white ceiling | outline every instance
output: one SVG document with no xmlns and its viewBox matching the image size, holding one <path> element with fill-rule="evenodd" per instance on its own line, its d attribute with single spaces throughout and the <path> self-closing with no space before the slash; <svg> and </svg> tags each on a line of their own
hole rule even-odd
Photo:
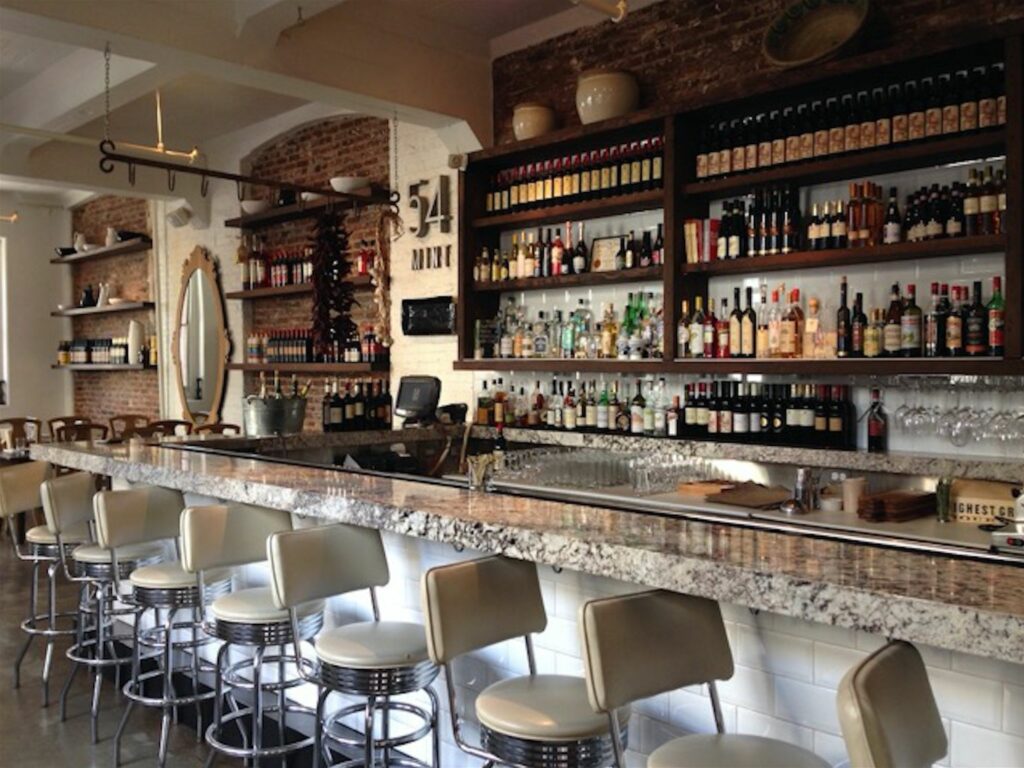
<svg viewBox="0 0 1024 768">
<path fill-rule="evenodd" d="M 48 42 L 15 33 L 0 27 L 0 100 L 28 82 L 48 67 L 71 54 L 75 50 L 74 46 Z"/>
</svg>

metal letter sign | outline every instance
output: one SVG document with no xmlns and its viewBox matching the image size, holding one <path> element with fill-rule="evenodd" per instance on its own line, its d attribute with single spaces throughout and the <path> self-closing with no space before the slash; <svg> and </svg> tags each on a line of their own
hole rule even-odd
<svg viewBox="0 0 1024 768">
<path fill-rule="evenodd" d="M 428 235 L 432 224 L 436 224 L 442 233 L 450 233 L 450 197 L 449 176 L 440 174 L 432 196 L 420 194 L 421 189 L 429 184 L 429 180 L 421 180 L 409 186 L 409 205 L 413 212 L 415 219 L 409 230 L 421 239 Z"/>
</svg>

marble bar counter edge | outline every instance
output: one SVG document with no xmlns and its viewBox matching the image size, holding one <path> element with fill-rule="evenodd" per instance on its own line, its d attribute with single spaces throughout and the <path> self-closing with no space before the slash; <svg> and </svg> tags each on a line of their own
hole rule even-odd
<svg viewBox="0 0 1024 768">
<path fill-rule="evenodd" d="M 456 487 L 139 444 L 113 445 L 73 443 L 32 446 L 33 458 L 76 469 L 232 501 L 289 510 L 300 516 L 365 526 L 657 588 L 692 594 L 818 623 L 843 627 L 1016 663 L 1024 663 L 1024 567 L 987 563 L 715 523 L 655 516 L 577 504 L 471 491 Z"/>
</svg>

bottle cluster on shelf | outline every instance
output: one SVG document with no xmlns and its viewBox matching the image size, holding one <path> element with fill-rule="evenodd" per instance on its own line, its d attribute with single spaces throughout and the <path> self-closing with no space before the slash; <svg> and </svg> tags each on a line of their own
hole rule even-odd
<svg viewBox="0 0 1024 768">
<path fill-rule="evenodd" d="M 257 364 L 332 363 L 382 363 L 388 360 L 389 352 L 371 325 L 365 325 L 360 334 L 346 340 L 333 340 L 322 349 L 317 349 L 311 329 L 305 328 L 255 330 L 247 336 L 246 362 Z"/>
<path fill-rule="evenodd" d="M 503 379 L 484 381 L 476 399 L 476 424 L 540 428 L 587 432 L 607 432 L 698 440 L 714 440 L 842 449 L 856 449 L 857 418 L 848 387 L 843 385 L 811 384 L 765 384 L 750 382 L 708 381 L 686 384 L 681 394 L 669 394 L 665 379 L 637 379 L 633 387 L 628 379 L 578 381 L 553 378 L 548 389 L 538 379 L 529 394 L 524 386 L 506 388 Z"/>
<path fill-rule="evenodd" d="M 247 290 L 271 287 L 281 287 L 310 283 L 313 275 L 312 248 L 308 246 L 297 248 L 282 248 L 269 251 L 264 249 L 262 240 L 255 236 L 254 247 L 249 252 L 247 257 L 241 264 L 243 288 Z"/>
<path fill-rule="evenodd" d="M 57 365 L 134 365 L 139 364 L 151 366 L 156 365 L 156 348 L 155 337 L 151 336 L 139 349 L 138 359 L 132 360 L 129 356 L 129 337 L 119 337 L 67 340 L 59 342 L 57 356 Z"/>
<path fill-rule="evenodd" d="M 720 218 L 708 220 L 689 219 L 684 222 L 684 242 L 688 263 L 706 263 L 717 260 L 783 254 L 804 250 L 822 250 L 876 246 L 954 237 L 1001 234 L 1006 232 L 1006 185 L 1003 170 L 987 166 L 983 173 L 978 169 L 970 169 L 966 182 L 955 181 L 952 185 L 932 184 L 906 196 L 906 203 L 901 213 L 896 187 L 889 187 L 888 202 L 883 197 L 883 186 L 869 180 L 849 183 L 849 199 L 813 203 L 808 214 L 800 212 L 799 190 L 791 185 L 759 188 L 742 198 L 724 201 Z"/>
<path fill-rule="evenodd" d="M 705 311 L 703 297 L 695 297 L 693 313 L 684 299 L 677 329 L 677 358 L 749 358 L 824 359 L 836 358 L 1002 356 L 1004 352 L 1005 303 L 1000 276 L 992 277 L 992 292 L 987 304 L 982 301 L 982 281 L 974 281 L 973 299 L 968 296 L 967 286 L 953 286 L 952 301 L 948 284 L 932 283 L 930 307 L 925 311 L 917 304 L 916 285 L 908 284 L 903 295 L 897 282 L 892 286 L 889 305 L 865 311 L 863 294 L 858 291 L 850 308 L 846 276 L 841 277 L 838 308 L 834 314 L 824 310 L 820 298 L 809 297 L 805 311 L 798 287 L 787 292 L 783 283 L 772 290 L 769 304 L 767 283 L 761 285 L 759 306 L 753 306 L 753 287 L 746 287 L 746 308 L 740 307 L 740 287 L 734 288 L 733 309 L 729 311 L 727 298 L 721 298 L 717 315 L 713 298 Z"/>
<path fill-rule="evenodd" d="M 340 381 L 337 377 L 324 379 L 324 395 L 322 403 L 322 427 L 324 432 L 341 432 L 346 431 L 391 429 L 392 419 L 393 399 L 388 381 L 362 379 L 351 381 Z"/>
<path fill-rule="evenodd" d="M 491 177 L 486 194 L 485 207 L 486 213 L 504 213 L 659 188 L 663 182 L 663 137 L 655 136 L 649 138 L 524 164 L 500 170 Z"/>
<path fill-rule="evenodd" d="M 583 222 L 577 223 L 577 240 L 573 245 L 571 222 L 565 222 L 566 239 L 563 241 L 561 228 L 538 228 L 536 236 L 525 231 L 513 235 L 510 250 L 484 247 L 473 263 L 473 280 L 478 283 L 499 282 L 510 280 L 583 274 L 590 272 L 606 272 L 663 265 L 664 261 L 664 243 L 662 225 L 658 224 L 656 232 L 645 229 L 637 241 L 635 229 L 618 238 L 619 248 L 613 253 L 591 252 L 586 245 Z"/>
<path fill-rule="evenodd" d="M 695 163 L 696 178 L 711 178 L 860 150 L 995 127 L 1006 122 L 1005 76 L 1002 62 L 909 81 L 887 83 L 837 96 L 802 102 L 739 117 L 712 117 L 699 135 Z"/>
<path fill-rule="evenodd" d="M 516 304 L 514 297 L 509 297 L 495 320 L 487 326 L 478 320 L 476 328 L 476 342 L 477 358 L 566 359 L 607 359 L 630 360 L 658 359 L 663 356 L 664 317 L 661 294 L 640 291 L 628 294 L 628 300 L 620 316 L 612 303 L 602 305 L 599 321 L 594 315 L 587 300 L 580 299 L 576 308 L 571 310 L 554 309 L 550 315 L 545 311 L 539 311 L 535 320 L 528 320 L 526 306 Z"/>
</svg>

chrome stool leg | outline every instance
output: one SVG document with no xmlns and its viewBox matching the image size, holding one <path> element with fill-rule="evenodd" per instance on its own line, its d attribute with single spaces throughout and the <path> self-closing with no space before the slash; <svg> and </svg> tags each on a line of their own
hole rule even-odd
<svg viewBox="0 0 1024 768">
<path fill-rule="evenodd" d="M 76 638 L 74 646 L 80 648 L 84 646 L 85 636 L 86 617 L 89 609 L 88 603 L 90 586 L 84 583 L 79 589 L 79 600 L 78 617 L 76 629 Z M 79 664 L 73 663 L 61 693 L 60 700 L 60 720 L 65 722 L 67 714 L 67 699 L 74 679 L 79 669 Z"/>
<path fill-rule="evenodd" d="M 29 617 L 33 617 L 36 615 L 37 593 L 38 585 L 39 561 L 34 561 L 32 567 L 32 579 L 30 583 L 29 596 Z M 27 636 L 14 664 L 14 689 L 20 688 L 20 667 L 36 634 L 29 632 Z"/>
<path fill-rule="evenodd" d="M 114 764 L 115 768 L 121 765 L 121 743 L 125 729 L 135 706 L 135 701 L 130 696 L 126 696 L 126 704 L 114 738 Z M 132 659 L 131 680 L 138 680 L 141 675 L 141 648 L 139 640 L 139 633 L 141 621 L 141 616 L 133 625 L 133 636 Z"/>
<path fill-rule="evenodd" d="M 93 745 L 98 742 L 98 722 L 102 683 L 101 665 L 97 664 L 93 669 L 94 673 L 93 688 L 90 712 L 91 722 L 91 737 Z M 105 595 L 98 594 L 96 614 L 97 618 L 95 648 L 95 660 L 100 663 L 104 660 L 105 630 L 106 619 L 105 610 Z"/>
<path fill-rule="evenodd" d="M 373 768 L 375 763 L 374 736 L 374 718 L 376 706 L 376 700 L 374 696 L 369 696 L 366 701 L 364 723 L 364 764 L 365 768 Z M 385 719 L 387 714 L 385 711 Z"/>
<path fill-rule="evenodd" d="M 439 722 L 440 704 L 438 695 L 430 684 L 425 689 L 431 703 L 432 754 L 432 768 L 441 768 L 440 745 L 440 733 Z"/>
<path fill-rule="evenodd" d="M 55 633 L 57 612 L 56 607 L 56 579 L 58 563 L 54 562 L 47 567 L 48 583 L 48 630 L 45 635 L 47 640 L 42 677 L 43 699 L 43 707 L 49 707 L 49 683 L 52 666 L 53 654 L 56 637 Z"/>
<path fill-rule="evenodd" d="M 165 629 L 165 654 L 163 664 L 163 696 L 166 701 L 172 701 L 176 698 L 172 679 L 174 668 L 173 650 L 174 646 L 173 641 L 174 618 L 177 610 L 170 607 L 166 612 Z M 165 704 L 163 709 L 158 754 L 158 765 L 165 766 L 171 721 L 171 711 L 177 712 L 177 707 L 172 704 Z"/>
<path fill-rule="evenodd" d="M 263 716 L 262 670 L 264 651 L 264 646 L 257 646 L 254 653 L 252 678 L 253 692 L 252 727 L 253 739 L 253 749 L 257 754 L 253 756 L 253 766 L 259 766 L 258 752 L 263 748 L 263 736 L 262 732 Z"/>
</svg>

